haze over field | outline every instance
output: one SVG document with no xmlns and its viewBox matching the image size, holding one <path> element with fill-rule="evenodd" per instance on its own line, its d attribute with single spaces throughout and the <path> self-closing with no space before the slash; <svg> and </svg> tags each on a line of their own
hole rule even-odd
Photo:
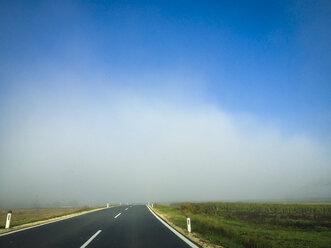
<svg viewBox="0 0 331 248">
<path fill-rule="evenodd" d="M 186 2 L 149 3 L 145 2 L 39 2 L 27 4 L 19 1 L 1 1 L 0 6 L 0 128 L 0 207 L 73 204 L 102 204 L 107 201 L 116 202 L 233 200 L 254 200 L 296 198 L 331 197 L 331 150 L 330 29 L 331 5 L 329 1 L 257 2 L 246 3 Z"/>
</svg>

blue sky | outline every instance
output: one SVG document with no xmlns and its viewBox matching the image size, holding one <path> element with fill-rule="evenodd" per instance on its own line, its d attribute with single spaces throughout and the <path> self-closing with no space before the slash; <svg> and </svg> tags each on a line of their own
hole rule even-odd
<svg viewBox="0 0 331 248">
<path fill-rule="evenodd" d="M 29 87 L 28 83 L 14 78 L 19 75 L 29 77 L 44 73 L 47 68 L 52 67 L 55 72 L 67 72 L 79 74 L 101 74 L 105 77 L 121 77 L 125 75 L 173 77 L 201 78 L 201 83 L 186 83 L 180 86 L 182 90 L 188 92 L 195 90 L 203 93 L 204 101 L 212 102 L 229 111 L 252 113 L 263 120 L 277 122 L 283 129 L 298 130 L 323 137 L 330 137 L 330 47 L 331 39 L 330 28 L 330 19 L 331 3 L 327 1 L 153 1 L 1 1 L 1 32 L 0 36 L 1 90 L 3 94 L 13 84 Z M 137 81 L 134 86 L 140 90 L 164 88 L 172 82 L 157 82 L 149 84 Z M 121 87 L 134 87 L 122 81 L 109 83 Z M 91 79 L 87 87 L 95 87 Z"/>
<path fill-rule="evenodd" d="M 285 166 L 278 171 L 280 181 L 273 181 L 276 186 L 282 180 L 281 173 L 293 165 L 293 177 L 303 163 L 306 167 L 295 183 L 286 179 L 284 185 L 294 190 L 304 187 L 307 176 L 314 174 L 311 184 L 319 180 L 329 182 L 327 178 L 330 173 L 331 118 L 331 28 L 331 1 L 0 1 L 0 10 L 0 134 L 3 138 L 0 147 L 5 155 L 1 161 L 3 173 L 17 166 L 23 170 L 43 161 L 35 161 L 40 148 L 50 159 L 66 152 L 64 141 L 77 148 L 77 154 L 90 154 L 89 161 L 98 153 L 93 145 L 99 143 L 115 146 L 103 138 L 114 134 L 105 127 L 113 127 L 122 138 L 115 135 L 123 152 L 127 149 L 139 158 L 147 153 L 154 141 L 148 138 L 152 134 L 162 140 L 158 145 L 166 150 L 172 146 L 186 150 L 179 143 L 173 144 L 177 137 L 182 137 L 183 145 L 197 139 L 206 146 L 191 148 L 195 151 L 186 153 L 189 162 L 197 151 L 204 151 L 216 159 L 217 155 L 205 149 L 216 144 L 220 147 L 219 153 L 227 151 L 231 156 L 220 164 L 227 163 L 235 168 L 243 162 L 235 160 L 242 154 L 256 172 L 273 158 Z M 140 154 L 126 143 L 133 140 L 146 143 Z M 271 186 L 270 190 L 251 197 L 266 197 L 270 192 L 279 198 L 284 190 L 277 190 Z M 196 176 L 207 162 L 201 158 L 201 163 L 196 165 Z M 92 136 L 95 143 L 81 147 L 81 140 L 90 140 Z M 252 155 L 247 155 L 243 150 L 251 150 L 257 158 L 250 161 Z M 78 163 L 77 156 L 68 157 L 72 164 Z M 229 151 L 226 144 L 219 143 L 224 138 L 233 149 Z M 130 166 L 130 162 L 120 157 L 116 159 Z M 63 169 L 59 175 L 71 173 L 71 169 Z M 260 150 L 270 155 L 260 159 Z M 238 198 L 248 194 L 237 190 Z M 207 141 L 203 134 L 206 130 L 211 139 Z M 28 152 L 16 147 L 32 147 Z M 2 182 L 2 188 L 10 186 L 10 182 Z M 277 169 L 276 163 L 269 168 L 269 172 Z M 150 133 L 145 133 L 144 124 L 151 129 Z M 255 187 L 263 188 L 264 182 L 260 181 Z M 219 199 L 216 193 L 207 199 Z M 168 132 L 173 141 L 163 137 Z M 169 153 L 176 157 L 177 152 L 170 149 Z M 109 157 L 99 163 L 107 165 Z M 182 164 L 178 159 L 173 164 Z M 39 137 L 43 143 L 36 143 Z M 61 162 L 54 160 L 54 166 Z M 236 174 L 235 169 L 229 178 Z M 63 147 L 53 151 L 56 146 Z M 207 130 L 216 132 L 211 135 Z M 230 187 L 230 183 L 221 187 Z M 327 194 L 331 192 L 328 185 Z"/>
</svg>

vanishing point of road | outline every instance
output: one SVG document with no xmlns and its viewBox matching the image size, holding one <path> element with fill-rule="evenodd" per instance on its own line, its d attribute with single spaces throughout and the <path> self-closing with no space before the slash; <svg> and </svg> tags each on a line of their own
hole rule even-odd
<svg viewBox="0 0 331 248">
<path fill-rule="evenodd" d="M 129 205 L 127 206 L 122 206 L 107 208 L 74 217 L 27 229 L 6 234 L 0 235 L 0 247 L 12 248 L 29 247 L 36 247 L 86 248 L 84 247 L 93 248 L 114 247 L 118 248 L 163 247 L 180 248 L 199 247 L 174 230 L 166 224 L 159 218 L 145 205 Z"/>
</svg>

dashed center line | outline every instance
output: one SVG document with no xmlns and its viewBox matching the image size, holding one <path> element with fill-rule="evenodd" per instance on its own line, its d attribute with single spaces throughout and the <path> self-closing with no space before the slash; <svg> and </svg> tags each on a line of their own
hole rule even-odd
<svg viewBox="0 0 331 248">
<path fill-rule="evenodd" d="M 80 248 L 85 248 L 98 234 L 103 230 L 98 230 L 92 237 L 83 244 Z"/>
<path fill-rule="evenodd" d="M 129 209 L 127 208 L 126 208 L 125 211 Z"/>
<path fill-rule="evenodd" d="M 120 213 L 118 214 L 113 218 L 116 218 L 120 216 L 122 214 Z"/>
</svg>

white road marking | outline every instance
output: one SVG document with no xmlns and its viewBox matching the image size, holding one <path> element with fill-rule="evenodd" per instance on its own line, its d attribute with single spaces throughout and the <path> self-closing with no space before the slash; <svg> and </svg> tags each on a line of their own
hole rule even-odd
<svg viewBox="0 0 331 248">
<path fill-rule="evenodd" d="M 169 229 L 177 236 L 181 239 L 187 244 L 191 247 L 194 248 L 199 248 L 198 246 L 191 241 L 185 236 L 179 232 L 171 226 L 164 221 L 157 215 L 146 205 L 147 207 L 154 216 L 163 224 Z"/>
<path fill-rule="evenodd" d="M 118 214 L 113 218 L 116 218 L 122 214 L 120 213 Z"/>
<path fill-rule="evenodd" d="M 127 208 L 126 208 L 125 211 L 129 209 Z"/>
<path fill-rule="evenodd" d="M 92 237 L 83 244 L 80 248 L 85 248 L 98 234 L 103 230 L 98 230 Z"/>
</svg>

